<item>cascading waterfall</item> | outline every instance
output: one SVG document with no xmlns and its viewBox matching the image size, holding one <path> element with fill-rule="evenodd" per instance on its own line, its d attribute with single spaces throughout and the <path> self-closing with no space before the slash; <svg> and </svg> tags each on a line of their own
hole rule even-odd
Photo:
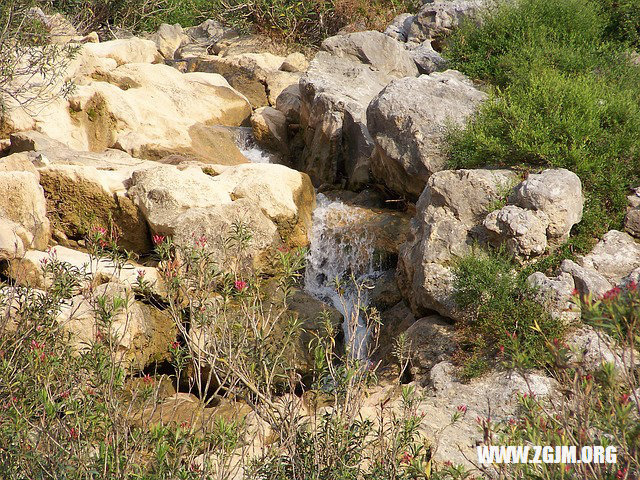
<svg viewBox="0 0 640 480">
<path fill-rule="evenodd" d="M 368 305 L 367 290 L 356 286 L 376 278 L 381 272 L 376 270 L 372 237 L 368 232 L 358 230 L 353 228 L 361 211 L 340 201 L 331 200 L 322 194 L 317 194 L 317 207 L 313 214 L 313 222 L 310 247 L 307 257 L 307 265 L 305 277 L 305 290 L 317 298 L 333 305 L 344 317 L 343 327 L 345 334 L 345 343 L 350 346 L 353 355 L 361 359 L 366 358 L 367 352 L 368 329 L 365 318 L 359 308 Z M 336 287 L 336 278 L 340 283 L 340 291 Z"/>
<path fill-rule="evenodd" d="M 253 136 L 250 132 L 241 131 L 237 141 L 238 146 L 242 154 L 252 163 L 277 163 L 273 161 L 273 156 L 258 146 Z"/>
</svg>

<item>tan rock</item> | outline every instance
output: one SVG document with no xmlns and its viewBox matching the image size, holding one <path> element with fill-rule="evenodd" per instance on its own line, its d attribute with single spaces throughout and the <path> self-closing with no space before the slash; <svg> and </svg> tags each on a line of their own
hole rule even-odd
<svg viewBox="0 0 640 480">
<path fill-rule="evenodd" d="M 46 248 L 50 238 L 50 223 L 46 215 L 46 202 L 42 187 L 38 184 L 38 179 L 33 173 L 27 172 L 0 171 L 0 216 L 15 222 L 29 232 L 31 236 L 29 243 L 23 246 L 31 248 Z"/>
<path fill-rule="evenodd" d="M 271 107 L 261 107 L 253 112 L 251 119 L 251 123 L 256 141 L 262 146 L 270 150 L 283 153 L 288 153 L 287 134 L 287 123 L 285 115 L 278 110 Z"/>
<path fill-rule="evenodd" d="M 146 40 L 135 37 L 127 39 L 120 39 L 108 41 L 100 43 L 88 43 L 83 47 L 98 57 L 109 58 L 115 60 L 118 65 L 137 63 L 155 63 L 160 62 L 162 58 L 158 51 L 154 42 L 150 40 Z"/>
</svg>

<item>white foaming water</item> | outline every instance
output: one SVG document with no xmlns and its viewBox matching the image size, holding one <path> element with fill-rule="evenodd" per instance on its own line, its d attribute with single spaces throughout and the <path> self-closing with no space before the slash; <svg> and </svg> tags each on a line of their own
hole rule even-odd
<svg viewBox="0 0 640 480">
<path fill-rule="evenodd" d="M 364 317 L 358 306 L 364 307 L 368 304 L 367 289 L 360 289 L 355 286 L 380 275 L 375 266 L 373 242 L 370 234 L 354 227 L 361 212 L 358 208 L 351 207 L 339 201 L 332 201 L 322 194 L 317 194 L 317 206 L 313 214 L 313 221 L 305 277 L 305 290 L 317 298 L 331 304 L 344 315 L 343 327 L 345 335 L 345 344 L 350 346 L 352 354 L 356 357 L 362 359 L 366 358 L 369 330 Z M 336 288 L 336 278 L 341 282 L 340 293 Z"/>
<path fill-rule="evenodd" d="M 252 134 L 248 133 L 243 133 L 238 139 L 238 145 L 241 152 L 251 163 L 275 163 L 273 160 L 273 156 L 258 146 L 255 141 Z"/>
</svg>

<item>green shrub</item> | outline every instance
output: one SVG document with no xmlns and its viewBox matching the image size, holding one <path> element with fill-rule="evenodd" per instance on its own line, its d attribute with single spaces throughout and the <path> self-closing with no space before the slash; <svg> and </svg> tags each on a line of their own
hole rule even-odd
<svg viewBox="0 0 640 480">
<path fill-rule="evenodd" d="M 477 251 L 473 254 L 462 258 L 454 268 L 454 296 L 459 307 L 465 311 L 464 318 L 456 324 L 458 340 L 461 350 L 459 361 L 463 366 L 463 376 L 472 377 L 484 373 L 489 368 L 503 361 L 512 366 L 527 368 L 550 366 L 551 357 L 540 331 L 553 338 L 560 338 L 563 332 L 562 325 L 551 317 L 542 304 L 535 301 L 535 291 L 526 285 L 525 278 L 517 273 L 516 266 L 506 254 L 500 251 L 488 253 Z"/>
<path fill-rule="evenodd" d="M 606 16 L 605 33 L 608 38 L 617 41 L 627 43 L 634 47 L 640 46 L 640 3 L 636 0 L 596 0 L 596 3 L 600 4 Z"/>
<path fill-rule="evenodd" d="M 449 138 L 451 166 L 455 168 L 491 165 L 521 168 L 525 170 L 562 167 L 578 173 L 587 199 L 584 222 L 576 229 L 579 237 L 573 241 L 580 251 L 593 243 L 588 240 L 603 234 L 607 229 L 621 227 L 628 189 L 640 182 L 640 69 L 630 64 L 623 44 L 610 40 L 602 19 L 613 7 L 602 6 L 590 0 L 523 0 L 488 11 L 480 24 L 467 22 L 451 39 L 446 51 L 454 66 L 473 78 L 493 84 L 492 95 L 466 127 L 451 131 Z"/>
</svg>

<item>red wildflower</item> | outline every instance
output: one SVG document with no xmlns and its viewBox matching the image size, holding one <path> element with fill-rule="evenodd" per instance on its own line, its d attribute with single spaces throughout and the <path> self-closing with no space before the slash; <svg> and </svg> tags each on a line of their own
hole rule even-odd
<svg viewBox="0 0 640 480">
<path fill-rule="evenodd" d="M 605 293 L 602 298 L 604 300 L 610 300 L 614 299 L 620 294 L 621 290 L 619 287 L 614 287 Z"/>
<path fill-rule="evenodd" d="M 618 470 L 616 474 L 616 479 L 621 480 L 625 478 L 627 473 L 627 468 L 623 468 L 623 469 Z"/>
<path fill-rule="evenodd" d="M 288 253 L 290 250 L 291 249 L 287 246 L 282 246 L 278 248 L 278 252 L 279 251 L 283 253 Z"/>
<path fill-rule="evenodd" d="M 72 427 L 69 432 L 69 437 L 72 439 L 77 440 L 79 437 L 79 432 L 76 428 Z"/>
<path fill-rule="evenodd" d="M 462 413 L 466 413 L 467 411 L 467 405 L 459 405 L 457 408 L 458 411 Z"/>
<path fill-rule="evenodd" d="M 141 278 L 145 276 L 146 275 L 146 271 L 141 269 L 137 270 L 138 277 Z"/>
<path fill-rule="evenodd" d="M 70 395 L 70 391 L 68 390 L 65 391 L 60 394 L 60 396 L 63 400 L 64 399 L 68 398 Z"/>
<path fill-rule="evenodd" d="M 574 288 L 572 292 L 572 296 L 576 297 L 577 296 L 579 295 L 579 292 L 577 288 Z"/>
<path fill-rule="evenodd" d="M 32 340 L 31 343 L 31 350 L 38 350 L 43 349 L 45 345 L 44 342 L 42 343 L 35 341 L 37 340 Z"/>
<path fill-rule="evenodd" d="M 174 350 L 176 350 L 180 348 L 180 343 L 177 341 L 175 341 L 171 343 L 170 348 Z"/>
<path fill-rule="evenodd" d="M 504 355 L 505 347 L 502 345 L 500 345 L 499 348 L 500 355 Z"/>
<path fill-rule="evenodd" d="M 100 226 L 97 226 L 93 228 L 93 232 L 97 234 L 102 236 L 106 236 L 107 235 L 107 231 L 104 227 Z"/>
<path fill-rule="evenodd" d="M 638 286 L 637 282 L 632 280 L 632 281 L 627 284 L 627 289 L 630 291 L 636 291 Z"/>
<path fill-rule="evenodd" d="M 247 283 L 246 282 L 241 280 L 236 280 L 238 281 L 235 281 L 234 285 L 237 291 L 242 291 L 247 287 Z"/>
<path fill-rule="evenodd" d="M 630 397 L 631 395 L 627 393 L 626 394 L 622 394 L 619 401 L 622 405 L 626 405 L 629 403 Z"/>
<path fill-rule="evenodd" d="M 152 385 L 154 383 L 154 379 L 148 374 L 142 377 L 143 384 L 144 383 L 148 385 Z"/>
<path fill-rule="evenodd" d="M 152 240 L 154 244 L 155 245 L 159 245 L 163 243 L 165 239 L 165 236 L 155 234 L 152 236 Z"/>
<path fill-rule="evenodd" d="M 401 463 L 409 464 L 413 458 L 413 457 L 410 453 L 406 452 L 404 452 L 404 453 L 400 461 L 401 461 Z"/>
</svg>

